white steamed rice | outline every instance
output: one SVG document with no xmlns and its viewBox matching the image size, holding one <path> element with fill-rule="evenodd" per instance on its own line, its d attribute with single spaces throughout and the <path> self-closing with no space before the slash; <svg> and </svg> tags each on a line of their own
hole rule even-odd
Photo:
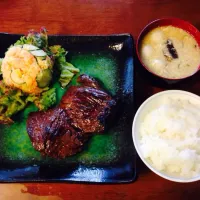
<svg viewBox="0 0 200 200">
<path fill-rule="evenodd" d="M 191 178 L 200 175 L 200 105 L 196 105 L 186 100 L 182 100 L 168 99 L 165 103 L 148 113 L 144 118 L 139 130 L 140 134 L 140 140 L 141 150 L 143 155 L 145 159 L 149 162 L 158 170 L 163 171 L 170 175 L 183 178 Z"/>
</svg>

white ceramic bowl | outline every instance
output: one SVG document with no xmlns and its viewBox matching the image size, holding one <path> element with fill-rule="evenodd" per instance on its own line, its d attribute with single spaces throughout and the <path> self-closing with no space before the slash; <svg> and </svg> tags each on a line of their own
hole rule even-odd
<svg viewBox="0 0 200 200">
<path fill-rule="evenodd" d="M 158 175 L 168 180 L 176 182 L 180 182 L 184 183 L 197 181 L 200 180 L 200 175 L 196 177 L 188 179 L 179 178 L 170 176 L 167 174 L 156 169 L 148 162 L 144 158 L 141 152 L 141 151 L 139 143 L 139 127 L 141 123 L 142 119 L 147 113 L 156 108 L 159 106 L 164 98 L 169 97 L 175 98 L 177 97 L 180 99 L 187 99 L 191 101 L 200 105 L 200 97 L 192 93 L 184 91 L 178 90 L 166 90 L 168 91 L 160 92 L 148 98 L 140 107 L 136 113 L 136 114 L 134 118 L 132 129 L 132 135 L 134 144 L 137 152 L 142 161 L 143 161 L 148 168 Z"/>
</svg>

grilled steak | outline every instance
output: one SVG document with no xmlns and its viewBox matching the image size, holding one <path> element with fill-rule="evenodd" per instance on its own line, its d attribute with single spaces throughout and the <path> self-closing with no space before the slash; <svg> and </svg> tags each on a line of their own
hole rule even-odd
<svg viewBox="0 0 200 200">
<path fill-rule="evenodd" d="M 58 158 L 63 158 L 77 153 L 82 150 L 83 142 L 87 139 L 83 135 L 81 131 L 76 129 L 71 125 L 67 116 L 64 110 L 60 108 L 55 108 L 49 110 L 45 112 L 44 111 L 31 113 L 28 118 L 27 123 L 27 130 L 33 146 L 36 150 L 40 151 L 43 155 L 47 155 L 51 157 Z"/>
<path fill-rule="evenodd" d="M 75 127 L 81 129 L 84 133 L 88 133 L 101 132 L 105 129 L 105 122 L 110 113 L 112 108 L 116 103 L 112 98 L 112 97 L 105 92 L 101 90 L 99 85 L 96 80 L 86 75 L 80 75 L 77 81 L 83 85 L 79 86 L 71 86 L 62 98 L 60 105 L 60 107 L 64 109 L 71 120 L 71 124 Z"/>
<path fill-rule="evenodd" d="M 73 155 L 82 150 L 83 145 L 87 140 L 90 134 L 89 133 L 100 132 L 104 130 L 105 126 L 105 122 L 107 118 L 110 115 L 112 107 L 117 103 L 107 93 L 101 90 L 99 85 L 96 80 L 86 75 L 82 75 L 78 78 L 78 82 L 82 84 L 81 86 L 71 86 L 65 94 L 62 99 L 60 105 L 56 108 L 46 111 L 34 112 L 29 115 L 27 122 L 27 131 L 32 143 L 33 147 L 44 155 L 56 158 L 63 158 L 67 156 Z"/>
</svg>

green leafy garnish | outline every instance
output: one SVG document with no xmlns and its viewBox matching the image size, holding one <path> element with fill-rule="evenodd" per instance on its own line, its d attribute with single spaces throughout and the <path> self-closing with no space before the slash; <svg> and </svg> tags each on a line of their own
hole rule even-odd
<svg viewBox="0 0 200 200">
<path fill-rule="evenodd" d="M 14 45 L 26 50 L 30 52 L 35 58 L 38 65 L 47 65 L 47 67 L 38 74 L 36 79 L 38 88 L 42 88 L 42 93 L 38 94 L 30 95 L 18 89 L 9 88 L 5 85 L 3 81 L 0 82 L 0 124 L 7 124 L 13 122 L 11 116 L 22 110 L 31 102 L 37 106 L 39 110 L 46 110 L 56 104 L 56 88 L 51 88 L 51 84 L 53 81 L 53 76 L 54 70 L 59 72 L 59 80 L 62 87 L 66 87 L 72 79 L 75 74 L 79 72 L 79 69 L 75 67 L 70 63 L 66 61 L 66 50 L 59 45 L 55 45 L 50 47 L 48 45 L 48 37 L 46 28 L 41 28 L 40 32 L 30 31 L 27 36 L 22 36 Z M 2 74 L 1 70 L 2 60 L 4 60 L 0 58 L 0 75 Z M 55 65 L 52 67 L 53 63 Z"/>
<path fill-rule="evenodd" d="M 69 83 L 75 74 L 79 72 L 79 69 L 74 67 L 72 64 L 66 61 L 66 52 L 64 48 L 63 49 L 60 45 L 50 46 L 50 50 L 53 54 L 55 59 L 55 66 L 59 69 L 60 73 L 60 77 L 59 80 L 61 84 L 62 87 L 66 87 Z"/>
<path fill-rule="evenodd" d="M 33 102 L 39 109 L 40 110 L 46 110 L 51 107 L 56 103 L 56 89 L 54 88 L 52 88 L 40 94 L 40 96 L 31 95 L 30 94 L 26 100 L 26 102 Z"/>
<path fill-rule="evenodd" d="M 29 102 L 33 102 L 39 109 L 40 110 L 46 110 L 51 107 L 56 103 L 56 89 L 54 88 L 48 90 L 37 96 L 31 95 L 28 96 L 24 94 L 21 90 L 9 88 L 1 81 L 0 84 L 0 124 L 8 124 L 13 122 L 11 118 L 10 117 L 15 114 L 24 109 Z"/>
<path fill-rule="evenodd" d="M 43 27 L 41 28 L 39 33 L 37 32 L 32 31 L 34 30 L 29 31 L 29 33 L 27 36 L 23 36 L 13 45 L 18 45 L 31 44 L 41 49 L 45 49 L 48 48 L 48 41 L 47 30 Z"/>
<path fill-rule="evenodd" d="M 11 123 L 12 121 L 10 118 L 11 116 L 24 109 L 26 105 L 26 103 L 24 99 L 24 95 L 21 90 L 15 89 L 14 90 L 5 86 L 5 85 L 1 80 L 0 85 L 0 123 L 5 123 L 3 124 Z"/>
</svg>

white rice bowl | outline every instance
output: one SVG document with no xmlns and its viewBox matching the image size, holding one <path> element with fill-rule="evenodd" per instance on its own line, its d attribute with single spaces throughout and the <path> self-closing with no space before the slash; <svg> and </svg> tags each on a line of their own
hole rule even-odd
<svg viewBox="0 0 200 200">
<path fill-rule="evenodd" d="M 188 92 L 176 90 L 168 90 L 170 91 L 161 92 L 152 96 L 141 105 L 136 114 L 134 119 L 132 133 L 135 147 L 142 161 L 154 172 L 162 177 L 175 182 L 191 182 L 200 180 L 200 97 Z"/>
</svg>

